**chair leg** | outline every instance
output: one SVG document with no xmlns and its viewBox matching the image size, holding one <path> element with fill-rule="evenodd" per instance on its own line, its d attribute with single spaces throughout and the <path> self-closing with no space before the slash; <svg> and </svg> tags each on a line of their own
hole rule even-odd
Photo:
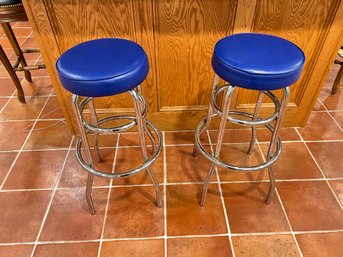
<svg viewBox="0 0 343 257">
<path fill-rule="evenodd" d="M 211 104 L 211 99 L 208 108 L 208 112 L 206 122 L 203 128 L 202 129 L 199 134 L 200 135 L 205 131 L 206 131 L 211 121 L 212 116 L 213 112 L 213 108 Z M 215 74 L 214 81 L 213 83 L 211 95 L 213 95 L 215 90 L 216 89 L 218 85 L 219 77 L 217 74 Z M 195 157 L 197 153 L 197 149 L 196 144 L 194 144 L 192 156 Z"/>
<path fill-rule="evenodd" d="M 20 62 L 22 66 L 22 67 L 26 67 L 27 65 L 24 55 L 19 45 L 17 40 L 9 23 L 2 23 L 2 26 L 7 37 L 12 46 L 13 49 L 18 58 L 20 58 Z M 31 83 L 32 81 L 31 73 L 28 71 L 24 71 L 25 79 L 29 82 Z"/>
<path fill-rule="evenodd" d="M 89 145 L 83 124 L 82 120 L 82 116 L 78 102 L 79 97 L 73 93 L 72 98 L 72 105 L 75 118 L 77 124 L 84 149 L 86 155 L 86 159 L 88 163 L 89 166 L 93 166 L 93 162 L 91 153 Z M 91 194 L 92 192 L 93 179 L 93 175 L 89 174 L 88 173 L 88 177 L 86 189 L 86 198 L 89 210 L 93 216 L 96 212 L 92 198 Z"/>
<path fill-rule="evenodd" d="M 337 75 L 333 84 L 333 85 L 332 89 L 331 94 L 335 94 L 338 91 L 340 83 L 341 83 L 343 76 L 343 64 L 341 64 L 341 66 Z"/>
<path fill-rule="evenodd" d="M 146 143 L 146 139 L 144 133 L 144 129 L 146 121 L 145 120 L 142 116 L 142 105 L 143 97 L 138 95 L 140 94 L 135 91 L 136 90 L 131 90 L 130 93 L 132 95 L 134 103 L 134 107 L 135 111 L 138 130 L 140 138 L 142 152 L 144 160 L 145 161 L 149 160 L 148 159 L 148 155 Z M 151 167 L 148 167 L 147 170 L 150 177 L 152 181 L 156 191 L 157 204 L 160 209 L 163 206 L 162 195 L 158 182 Z"/>
<path fill-rule="evenodd" d="M 257 121 L 260 109 L 262 102 L 263 96 L 263 92 L 259 90 L 258 97 L 255 108 L 253 119 L 253 121 Z M 248 154 L 251 154 L 256 140 L 256 126 L 253 126 L 252 129 L 252 135 L 251 140 L 248 151 Z"/>
<path fill-rule="evenodd" d="M 227 121 L 227 116 L 228 116 L 231 97 L 232 94 L 234 90 L 234 86 L 230 86 L 227 91 L 226 94 L 223 105 L 222 116 L 220 122 L 215 151 L 214 153 L 214 157 L 218 159 L 221 149 L 223 136 L 224 136 L 225 129 Z M 208 174 L 205 180 L 203 188 L 202 196 L 200 204 L 202 206 L 206 205 L 205 204 L 207 194 L 209 183 L 215 168 L 215 165 L 212 163 Z"/>
<path fill-rule="evenodd" d="M 0 46 L 0 59 L 15 85 L 18 94 L 18 98 L 21 103 L 25 103 L 25 95 L 18 77 L 16 73 L 13 69 L 12 65 L 8 59 L 1 45 Z"/>
<path fill-rule="evenodd" d="M 284 88 L 284 93 L 282 101 L 280 110 L 274 129 L 267 153 L 267 159 L 268 161 L 271 157 L 273 152 L 279 135 L 282 121 L 287 105 L 290 93 L 290 91 L 289 87 Z M 270 186 L 268 194 L 265 200 L 266 204 L 270 204 L 272 200 L 275 190 L 275 178 L 272 166 L 269 166 L 268 169 L 270 181 Z"/>
</svg>

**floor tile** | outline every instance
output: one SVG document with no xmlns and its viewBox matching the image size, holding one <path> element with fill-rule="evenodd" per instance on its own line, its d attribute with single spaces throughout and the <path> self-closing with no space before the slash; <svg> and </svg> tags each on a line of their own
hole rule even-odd
<svg viewBox="0 0 343 257">
<path fill-rule="evenodd" d="M 11 48 L 11 44 L 6 36 L 5 36 L 1 38 L 0 41 L 2 47 L 5 48 Z M 17 38 L 17 42 L 20 44 L 22 44 L 25 40 L 25 38 Z"/>
<path fill-rule="evenodd" d="M 168 239 L 167 243 L 168 251 L 168 256 L 179 257 L 191 257 L 195 256 L 200 257 L 228 257 L 232 255 L 230 244 L 228 237 L 219 237 L 209 237 L 187 238 L 176 238 Z"/>
<path fill-rule="evenodd" d="M 20 103 L 18 99 L 14 98 L 10 99 L 6 106 L 3 110 L 0 115 L 0 120 L 4 121 L 11 120 L 23 120 L 36 119 L 41 111 L 47 99 L 46 97 L 26 97 L 26 104 Z"/>
<path fill-rule="evenodd" d="M 222 146 L 220 157 L 220 161 L 233 165 L 243 167 L 249 167 L 257 165 L 263 163 L 263 160 L 258 147 L 256 144 L 251 155 L 247 154 L 248 149 L 250 144 L 228 144 Z M 261 170 L 253 172 L 244 172 L 234 171 L 220 167 L 218 167 L 219 176 L 221 181 L 246 181 L 267 180 L 269 179 L 267 170 Z"/>
<path fill-rule="evenodd" d="M 0 150 L 19 150 L 22 146 L 28 134 L 31 129 L 33 122 L 19 121 L 17 122 L 0 122 Z"/>
<path fill-rule="evenodd" d="M 227 233 L 227 229 L 222 206 L 218 188 L 218 185 L 210 185 L 207 196 L 206 205 L 202 208 L 199 203 L 202 190 L 202 185 L 192 185 L 185 185 L 167 186 L 167 232 L 169 236 L 186 235 L 206 235 Z"/>
<path fill-rule="evenodd" d="M 132 147 L 128 148 L 119 148 L 117 154 L 114 172 L 117 173 L 124 173 L 130 170 L 133 170 L 143 165 L 143 158 L 142 151 L 140 147 Z M 142 170 L 139 174 L 129 177 L 114 179 L 113 182 L 114 185 L 143 184 L 153 184 L 148 174 L 147 170 Z M 155 163 L 151 166 L 156 177 L 159 183 L 163 183 L 164 179 L 164 171 L 163 167 L 164 163 L 163 151 L 162 149 L 161 153 Z M 148 148 L 148 152 L 151 160 L 151 148 Z"/>
<path fill-rule="evenodd" d="M 269 183 L 255 183 L 249 184 L 246 183 L 242 184 L 222 184 L 222 189 L 228 217 L 230 223 L 231 233 L 246 233 L 265 232 L 290 231 L 289 227 L 281 206 L 276 196 L 275 195 L 272 203 L 268 205 L 264 203 L 269 187 Z"/>
<path fill-rule="evenodd" d="M 101 148 L 115 148 L 117 143 L 118 135 L 116 134 L 99 134 L 98 137 L 98 147 Z M 87 133 L 88 142 L 91 149 L 95 148 L 94 147 L 94 134 L 90 133 L 88 135 Z M 72 148 L 75 148 L 78 140 L 79 136 L 75 136 L 72 144 Z M 81 146 L 82 148 L 84 147 L 82 146 Z"/>
<path fill-rule="evenodd" d="M 38 48 L 38 44 L 35 38 L 26 38 L 26 39 L 21 45 L 22 48 Z"/>
<path fill-rule="evenodd" d="M 64 118 L 64 117 L 63 113 L 59 104 L 56 96 L 50 96 L 49 99 L 40 116 L 40 119 L 60 119 Z"/>
<path fill-rule="evenodd" d="M 299 141 L 301 140 L 298 134 L 295 129 L 296 128 L 281 128 L 280 136 L 282 141 Z M 267 129 L 263 128 L 260 128 L 256 130 L 257 132 L 257 140 L 260 142 L 270 142 L 272 133 Z"/>
<path fill-rule="evenodd" d="M 130 146 L 140 146 L 140 138 L 137 132 L 131 132 L 127 133 L 121 133 L 120 136 L 119 146 L 125 146 L 129 147 Z M 147 141 L 147 145 L 151 145 L 150 141 L 148 139 Z"/>
<path fill-rule="evenodd" d="M 331 115 L 341 128 L 343 128 L 343 111 L 339 112 L 330 112 Z"/>
<path fill-rule="evenodd" d="M 250 142 L 251 138 L 251 129 L 227 129 L 226 131 L 225 129 L 224 136 L 222 142 L 225 143 L 246 143 Z M 213 144 L 216 144 L 217 140 L 218 131 L 216 130 L 211 130 L 210 133 L 211 140 Z"/>
<path fill-rule="evenodd" d="M 21 153 L 15 164 L 4 185 L 3 189 L 24 189 L 47 188 L 52 188 L 55 186 L 57 177 L 60 172 L 66 155 L 66 151 L 36 151 L 32 152 L 21 152 Z M 54 160 L 53 162 L 50 160 Z"/>
<path fill-rule="evenodd" d="M 312 111 L 322 111 L 326 109 L 324 107 L 319 100 L 317 100 L 314 106 Z"/>
<path fill-rule="evenodd" d="M 1 83 L 0 92 L 0 96 L 11 96 L 14 92 L 16 89 L 16 88 L 11 78 L 0 78 L 0 85 Z"/>
<path fill-rule="evenodd" d="M 343 177 L 343 163 L 341 159 L 343 150 L 343 142 L 317 142 L 313 143 L 307 143 L 307 145 L 325 175 L 330 178 Z"/>
<path fill-rule="evenodd" d="M 88 174 L 88 172 L 82 168 L 77 159 L 75 150 L 70 151 L 60 180 L 59 187 L 82 187 L 86 186 Z M 108 173 L 112 173 L 114 154 L 114 149 L 100 149 L 100 153 L 102 160 L 100 163 L 94 162 L 95 168 L 101 171 Z M 105 186 L 109 185 L 110 181 L 109 179 L 99 177 L 95 176 L 93 184 L 95 186 Z M 94 150 L 92 151 L 94 159 L 95 160 Z"/>
<path fill-rule="evenodd" d="M 18 38 L 25 38 L 29 36 L 32 32 L 32 29 L 29 27 L 24 28 L 18 27 L 17 28 L 13 28 L 13 31 L 17 39 Z"/>
<path fill-rule="evenodd" d="M 99 243 L 95 242 L 91 242 L 87 243 L 76 243 L 54 244 L 46 244 L 38 245 L 33 256 L 34 257 L 97 257 L 98 255 L 98 251 Z"/>
<path fill-rule="evenodd" d="M 165 135 L 165 141 L 166 145 L 170 145 L 187 144 L 194 144 L 195 142 L 195 136 L 194 131 L 184 132 L 167 132 L 166 130 Z M 207 133 L 204 132 L 201 137 L 201 139 L 203 144 L 207 144 L 209 143 Z"/>
<path fill-rule="evenodd" d="M 33 249 L 33 245 L 14 245 L 10 246 L 0 246 L 0 256 L 5 257 L 31 257 L 32 249 Z"/>
<path fill-rule="evenodd" d="M 166 162 L 167 178 L 167 183 L 186 182 L 203 182 L 208 174 L 211 164 L 211 162 L 206 158 L 198 150 L 196 158 L 192 156 L 193 146 L 175 146 L 171 147 L 166 147 L 166 156 L 167 164 Z M 212 177 L 212 182 L 217 180 L 215 173 Z M 209 145 L 208 147 L 204 147 L 210 152 L 211 152 Z"/>
<path fill-rule="evenodd" d="M 6 105 L 4 104 L 8 104 L 6 103 L 11 99 L 7 98 L 0 98 L 0 110 Z"/>
<path fill-rule="evenodd" d="M 2 211 L 2 217 L 0 220 L 0 243 L 29 242 L 35 241 L 41 225 L 41 223 L 45 214 L 47 206 L 51 196 L 51 191 L 33 191 L 29 192 L 0 192 L 0 204 Z"/>
<path fill-rule="evenodd" d="M 338 90 L 336 94 L 332 95 L 331 92 L 331 88 L 323 88 L 319 96 L 319 98 L 325 107 L 329 110 L 343 110 L 343 92 L 342 90 Z"/>
<path fill-rule="evenodd" d="M 154 187 L 147 186 L 149 187 L 136 187 L 112 188 L 110 201 L 107 216 L 104 234 L 104 238 L 123 238 L 146 237 L 160 236 L 164 235 L 164 223 L 163 218 L 164 209 L 157 207 Z"/>
<path fill-rule="evenodd" d="M 32 82 L 33 83 L 28 82 L 24 79 L 21 84 L 25 94 L 25 96 L 48 96 L 51 92 L 53 88 L 50 77 L 33 77 Z"/>
<path fill-rule="evenodd" d="M 232 237 L 232 241 L 236 257 L 297 257 L 301 257 L 297 249 L 295 241 L 291 235 L 264 235 L 262 236 L 244 236 Z"/>
<path fill-rule="evenodd" d="M 33 130 L 24 147 L 24 149 L 49 149 L 68 148 L 72 137 L 69 131 L 65 122 L 63 121 L 38 121 L 33 129 Z"/>
<path fill-rule="evenodd" d="M 329 182 L 336 195 L 340 202 L 343 207 L 343 182 L 342 180 L 338 180 L 336 181 L 331 181 Z"/>
<path fill-rule="evenodd" d="M 307 234 L 300 234 L 295 236 L 297 240 L 304 257 L 342 257 L 342 252 L 343 232 L 338 233 L 329 233 Z"/>
<path fill-rule="evenodd" d="M 343 139 L 343 134 L 342 132 L 329 115 L 328 113 L 322 112 L 313 112 L 310 116 L 307 122 L 306 127 L 302 128 L 299 128 L 298 130 L 304 140 L 330 140 Z"/>
<path fill-rule="evenodd" d="M 1 153 L 0 154 L 0 186 L 3 181 L 3 180 L 6 176 L 12 164 L 18 153 L 14 152 L 3 152 Z"/>
<path fill-rule="evenodd" d="M 145 256 L 161 257 L 165 256 L 164 253 L 164 242 L 163 238 L 158 240 L 136 240 L 132 241 L 128 240 L 124 240 L 108 242 L 103 242 L 101 252 L 101 257 L 110 257 L 114 256 L 127 257 L 147 257 Z"/>
<path fill-rule="evenodd" d="M 282 152 L 280 158 L 273 165 L 274 170 L 276 179 L 302 179 L 319 178 L 323 178 L 322 174 L 308 151 L 304 143 L 300 142 L 293 142 L 291 143 L 284 143 L 282 146 Z M 266 156 L 268 150 L 269 144 L 261 144 L 262 150 Z"/>
<path fill-rule="evenodd" d="M 310 182 L 283 182 L 277 183 L 277 187 L 288 217 L 292 226 L 295 231 L 305 231 L 322 230 L 343 229 L 343 213 L 327 184 L 323 181 Z"/>
<path fill-rule="evenodd" d="M 91 215 L 89 212 L 85 197 L 85 190 L 83 189 L 76 189 L 58 190 L 55 195 L 49 212 L 40 237 L 39 241 L 52 241 L 81 240 L 86 240 L 99 239 L 101 235 L 101 231 L 104 217 L 104 213 L 107 201 L 108 189 L 93 189 L 92 194 L 95 208 L 97 212 L 95 215 Z"/>
<path fill-rule="evenodd" d="M 29 22 L 27 21 L 25 22 L 16 22 L 16 25 L 15 23 L 14 28 L 21 27 L 30 27 L 31 29 L 31 26 Z"/>
</svg>

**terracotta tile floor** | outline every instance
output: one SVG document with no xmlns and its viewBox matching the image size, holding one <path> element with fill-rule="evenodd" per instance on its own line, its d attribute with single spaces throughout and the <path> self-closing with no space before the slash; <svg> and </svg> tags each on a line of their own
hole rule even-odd
<svg viewBox="0 0 343 257">
<path fill-rule="evenodd" d="M 0 67 L 0 252 L 0 257 L 86 257 L 135 256 L 208 257 L 285 256 L 325 257 L 342 256 L 343 230 L 343 164 L 342 160 L 343 144 L 343 88 L 334 96 L 330 96 L 330 88 L 338 66 L 333 66 L 306 128 L 286 128 L 281 131 L 284 143 L 282 158 L 274 165 L 277 181 L 277 192 L 270 206 L 263 203 L 269 187 L 267 170 L 251 173 L 235 173 L 219 169 L 211 181 L 206 206 L 202 208 L 198 203 L 202 188 L 202 183 L 211 164 L 201 155 L 191 157 L 194 131 L 163 132 L 165 145 L 162 154 L 153 166 L 164 196 L 164 208 L 157 208 L 154 189 L 146 173 L 120 180 L 111 181 L 95 178 L 93 194 L 97 215 L 89 215 L 84 196 L 86 174 L 78 164 L 75 157 L 75 139 L 69 134 L 50 81 L 45 71 L 33 72 L 34 83 L 22 82 L 26 95 L 27 105 L 17 102 L 15 88 L 4 68 Z M 117 135 L 101 136 L 100 143 L 103 162 L 96 165 L 100 169 L 107 172 L 120 172 L 142 163 L 137 133 L 128 133 Z M 262 160 L 262 154 L 266 152 L 269 136 L 264 129 L 258 129 L 258 144 L 250 157 L 245 154 L 250 138 L 250 130 L 226 131 L 222 157 L 227 161 L 254 164 Z M 21 44 L 27 46 L 36 46 L 30 27 L 26 23 L 17 23 L 14 28 Z M 6 39 L 0 28 L 0 41 L 11 60 L 15 59 Z M 211 131 L 202 138 L 209 150 L 217 135 L 216 131 Z M 31 55 L 28 59 L 32 64 L 41 60 L 39 55 Z"/>
</svg>

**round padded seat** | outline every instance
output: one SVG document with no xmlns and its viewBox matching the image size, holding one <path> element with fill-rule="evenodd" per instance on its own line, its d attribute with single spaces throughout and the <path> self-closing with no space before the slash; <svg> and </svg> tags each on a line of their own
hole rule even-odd
<svg viewBox="0 0 343 257">
<path fill-rule="evenodd" d="M 224 38 L 217 42 L 212 59 L 212 66 L 217 75 L 226 81 L 233 85 L 249 89 L 262 90 L 272 90 L 286 87 L 296 82 L 300 76 L 305 60 L 305 56 L 301 49 L 291 42 L 282 38 L 270 35 L 254 33 L 242 33 L 232 35 Z"/>
<path fill-rule="evenodd" d="M 147 55 L 141 46 L 129 40 L 116 38 L 105 38 L 88 41 L 75 46 L 61 55 L 56 64 L 56 66 L 62 86 L 69 91 L 77 95 L 91 97 L 97 97 L 113 95 L 128 91 L 138 86 L 141 82 L 145 80 L 149 70 L 149 65 Z"/>
</svg>

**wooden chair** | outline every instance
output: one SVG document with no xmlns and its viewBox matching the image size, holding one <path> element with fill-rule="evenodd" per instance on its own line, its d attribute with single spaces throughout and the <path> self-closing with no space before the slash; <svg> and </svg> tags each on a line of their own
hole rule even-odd
<svg viewBox="0 0 343 257">
<path fill-rule="evenodd" d="M 333 85 L 332 89 L 331 94 L 335 94 L 339 88 L 339 86 L 342 80 L 343 76 L 343 61 L 337 60 L 335 60 L 334 63 L 340 65 L 340 68 L 333 84 Z M 342 59 L 343 57 L 343 46 L 341 46 L 341 49 L 339 51 L 339 55 Z"/>
<path fill-rule="evenodd" d="M 18 43 L 11 27 L 10 22 L 29 21 L 26 14 L 21 0 L 0 0 L 0 22 L 9 41 L 17 57 L 17 61 L 12 65 L 9 60 L 0 44 L 0 59 L 13 81 L 16 87 L 18 94 L 18 98 L 20 102 L 25 103 L 25 96 L 21 85 L 16 72 L 19 71 L 23 71 L 25 75 L 25 79 L 29 82 L 32 82 L 32 78 L 29 70 L 45 68 L 45 65 L 34 65 L 28 66 L 24 56 L 25 53 L 39 52 L 39 49 L 21 49 Z"/>
</svg>

